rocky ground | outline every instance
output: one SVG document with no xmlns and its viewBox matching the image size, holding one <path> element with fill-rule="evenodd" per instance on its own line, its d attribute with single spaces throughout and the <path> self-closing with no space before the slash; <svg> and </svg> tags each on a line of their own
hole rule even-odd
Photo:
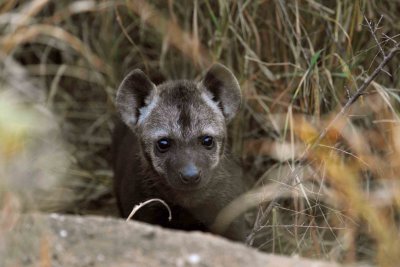
<svg viewBox="0 0 400 267">
<path fill-rule="evenodd" d="M 234 243 L 212 235 L 196 232 L 189 233 L 164 229 L 158 227 L 136 222 L 127 222 L 113 218 L 108 218 L 91 216 L 87 217 L 70 216 L 55 214 L 30 214 L 19 216 L 14 222 L 3 227 L 0 233 L 4 238 L 0 239 L 0 266 L 38 266 L 42 267 L 55 266 L 142 266 L 150 267 L 167 266 L 200 266 L 205 267 L 234 266 L 272 266 L 287 267 L 291 266 L 302 267 L 338 267 L 339 264 L 313 261 L 294 257 L 285 257 L 262 253 L 238 243 Z"/>
</svg>

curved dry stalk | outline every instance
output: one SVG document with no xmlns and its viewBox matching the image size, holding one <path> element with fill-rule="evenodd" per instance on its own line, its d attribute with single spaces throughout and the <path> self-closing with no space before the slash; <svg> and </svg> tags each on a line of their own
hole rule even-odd
<svg viewBox="0 0 400 267">
<path fill-rule="evenodd" d="M 134 206 L 134 207 L 129 215 L 126 220 L 127 221 L 129 221 L 139 209 L 148 204 L 152 202 L 159 202 L 164 205 L 167 209 L 169 213 L 169 215 L 168 220 L 171 221 L 172 217 L 171 209 L 170 208 L 166 202 L 161 199 L 155 198 L 153 198 Z"/>
<path fill-rule="evenodd" d="M 83 56 L 94 66 L 100 71 L 104 72 L 107 71 L 107 67 L 103 60 L 91 52 L 89 48 L 79 39 L 74 35 L 59 27 L 43 24 L 36 24 L 38 25 L 33 25 L 28 28 L 23 28 L 5 36 L 0 39 L 1 50 L 6 54 L 10 53 L 14 49 L 18 46 L 25 43 L 30 42 L 34 42 L 38 36 L 49 36 L 59 40 L 63 41 Z"/>
</svg>

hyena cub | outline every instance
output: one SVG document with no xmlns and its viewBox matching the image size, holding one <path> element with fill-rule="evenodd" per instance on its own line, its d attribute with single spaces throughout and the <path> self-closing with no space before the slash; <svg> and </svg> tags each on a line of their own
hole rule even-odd
<svg viewBox="0 0 400 267">
<path fill-rule="evenodd" d="M 166 82 L 156 87 L 142 71 L 137 69 L 128 74 L 119 86 L 116 99 L 117 108 L 124 124 L 117 125 L 113 139 L 114 154 L 115 192 L 121 215 L 126 218 L 136 204 L 152 198 L 160 198 L 167 202 L 172 211 L 172 222 L 167 221 L 168 215 L 166 209 L 158 204 L 143 207 L 135 215 L 135 219 L 172 228 L 191 230 L 209 230 L 219 211 L 246 190 L 246 184 L 243 178 L 241 169 L 232 159 L 226 147 L 226 124 L 237 114 L 241 101 L 241 94 L 239 84 L 231 71 L 221 64 L 215 64 L 209 70 L 201 82 L 182 80 Z M 234 240 L 243 240 L 245 236 L 244 220 L 240 218 L 231 223 L 230 227 L 223 235 Z"/>
</svg>

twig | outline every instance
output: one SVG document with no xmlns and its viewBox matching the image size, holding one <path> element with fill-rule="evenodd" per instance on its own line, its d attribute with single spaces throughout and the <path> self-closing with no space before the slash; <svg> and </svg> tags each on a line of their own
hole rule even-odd
<svg viewBox="0 0 400 267">
<path fill-rule="evenodd" d="M 152 199 L 150 199 L 137 205 L 136 204 L 127 218 L 126 221 L 129 221 L 139 209 L 148 204 L 156 201 L 162 203 L 167 209 L 169 213 L 169 215 L 168 220 L 171 221 L 172 217 L 171 209 L 170 208 L 166 202 L 160 199 L 156 198 Z"/>
<path fill-rule="evenodd" d="M 368 21 L 368 20 L 364 14 L 364 19 L 366 22 L 370 32 L 374 39 L 381 53 L 384 57 L 386 56 L 384 51 L 382 47 L 377 38 L 376 33 L 376 32 L 383 17 L 384 16 L 381 16 L 378 22 L 373 26 L 371 21 Z"/>
<path fill-rule="evenodd" d="M 384 41 L 386 42 L 391 41 L 395 44 L 397 44 L 397 42 L 393 39 L 399 37 L 400 35 L 400 34 L 397 34 L 393 36 L 388 36 L 387 34 L 383 33 L 382 34 L 383 38 L 384 36 Z"/>
</svg>

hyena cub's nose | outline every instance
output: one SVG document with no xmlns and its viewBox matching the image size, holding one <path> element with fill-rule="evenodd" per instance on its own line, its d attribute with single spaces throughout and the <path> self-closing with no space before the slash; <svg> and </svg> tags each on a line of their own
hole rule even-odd
<svg viewBox="0 0 400 267">
<path fill-rule="evenodd" d="M 179 172 L 180 176 L 181 179 L 184 184 L 196 184 L 200 182 L 200 172 L 197 167 L 192 164 L 190 164 L 186 166 Z"/>
</svg>

